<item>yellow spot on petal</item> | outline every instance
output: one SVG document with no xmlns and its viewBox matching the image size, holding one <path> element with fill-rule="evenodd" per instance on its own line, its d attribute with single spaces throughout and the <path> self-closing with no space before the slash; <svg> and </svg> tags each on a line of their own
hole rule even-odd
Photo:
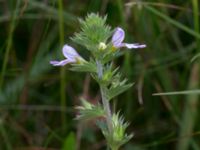
<svg viewBox="0 0 200 150">
<path fill-rule="evenodd" d="M 112 52 L 114 52 L 118 49 L 116 47 L 112 46 L 111 49 Z"/>
<path fill-rule="evenodd" d="M 76 57 L 75 60 L 76 60 L 76 64 L 82 64 L 86 61 L 84 59 L 80 57 Z"/>
</svg>

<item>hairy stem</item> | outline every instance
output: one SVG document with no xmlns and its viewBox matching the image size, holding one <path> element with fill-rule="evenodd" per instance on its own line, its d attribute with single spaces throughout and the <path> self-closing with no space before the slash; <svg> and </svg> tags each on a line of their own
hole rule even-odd
<svg viewBox="0 0 200 150">
<path fill-rule="evenodd" d="M 106 113 L 106 120 L 109 132 L 111 133 L 113 132 L 112 125 L 112 117 L 109 103 L 108 99 L 106 97 L 106 87 L 103 85 L 101 84 L 99 85 L 100 87 L 101 94 L 103 106 Z M 103 76 L 103 67 L 100 61 L 96 61 L 97 65 L 98 72 L 98 76 L 101 80 Z"/>
<path fill-rule="evenodd" d="M 110 108 L 109 103 L 106 97 L 105 87 L 104 87 L 100 85 L 101 94 L 103 106 L 105 110 L 106 114 L 106 119 L 108 127 L 110 133 L 112 133 L 112 129 L 113 131 L 112 126 L 112 117 Z"/>
</svg>

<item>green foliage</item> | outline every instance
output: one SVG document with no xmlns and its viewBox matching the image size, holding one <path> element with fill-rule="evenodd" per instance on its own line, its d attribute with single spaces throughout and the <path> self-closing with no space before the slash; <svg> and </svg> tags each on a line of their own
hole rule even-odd
<svg viewBox="0 0 200 150">
<path fill-rule="evenodd" d="M 62 12 L 57 0 L 48 1 L 30 0 L 0 0 L 0 70 L 2 85 L 0 91 L 0 119 L 4 122 L 1 126 L 0 141 L 0 149 L 31 149 L 35 148 L 44 149 L 62 149 L 67 137 L 71 137 L 69 132 L 75 130 L 82 135 L 81 142 L 74 138 L 68 138 L 77 145 L 82 149 L 106 149 L 104 140 L 99 131 L 91 123 L 85 127 L 74 121 L 74 104 L 81 105 L 76 99 L 80 95 L 85 95 L 96 104 L 100 96 L 97 85 L 83 74 L 74 73 L 63 68 L 65 75 L 65 81 L 60 75 L 60 68 L 49 65 L 49 61 L 53 58 L 60 58 L 61 50 L 64 43 L 60 43 L 60 34 L 62 34 L 65 43 L 76 46 L 79 54 L 86 54 L 68 38 L 75 32 L 81 30 L 77 18 L 86 16 L 90 12 L 98 12 L 103 16 L 107 13 L 107 21 L 112 27 L 121 26 L 126 32 L 126 41 L 134 41 L 148 44 L 146 49 L 127 52 L 125 49 L 112 51 L 110 40 L 113 29 L 109 29 L 110 36 L 106 40 L 100 41 L 106 43 L 106 48 L 100 50 L 98 42 L 89 49 L 96 56 L 102 54 L 99 60 L 104 66 L 103 82 L 110 90 L 113 80 L 108 79 L 115 76 L 120 70 L 130 82 L 135 82 L 135 86 L 121 95 L 116 96 L 114 101 L 110 101 L 113 111 L 118 109 L 122 110 L 124 117 L 130 122 L 129 131 L 135 132 L 135 137 L 121 149 L 126 150 L 151 150 L 186 149 L 200 149 L 199 140 L 199 100 L 193 97 L 199 97 L 199 72 L 194 70 L 193 64 L 199 64 L 199 10 L 199 0 L 185 1 L 178 0 L 154 1 L 135 1 L 128 3 L 122 0 L 110 1 L 89 0 L 83 1 L 71 1 L 63 0 Z M 88 65 L 79 67 L 82 64 L 73 64 L 74 71 L 91 72 L 96 81 L 100 82 L 96 67 Z M 60 83 L 64 84 L 63 89 L 66 96 L 66 104 L 60 104 L 61 92 Z M 61 120 L 63 113 L 67 119 L 65 128 Z M 107 67 L 114 58 L 116 58 L 114 64 L 111 68 Z M 105 117 L 100 119 L 107 130 Z M 121 65 L 117 72 L 113 74 L 114 67 Z M 143 99 L 143 105 L 139 105 L 137 99 Z M 159 96 L 152 96 L 152 93 L 159 93 Z M 60 33 L 60 29 L 64 27 L 64 31 Z M 87 47 L 77 39 L 82 46 Z M 194 109 L 196 115 L 191 114 Z M 120 76 L 120 81 L 124 81 Z M 196 87 L 191 87 L 194 83 Z M 137 89 L 138 93 L 133 92 Z"/>
<path fill-rule="evenodd" d="M 76 109 L 79 110 L 79 115 L 75 118 L 78 120 L 84 121 L 86 120 L 95 119 L 99 117 L 105 117 L 105 113 L 101 105 L 100 104 L 96 105 L 90 103 L 86 100 L 82 98 L 81 100 L 82 104 L 82 106 L 77 106 Z"/>
<path fill-rule="evenodd" d="M 92 59 L 90 62 L 86 62 L 86 61 L 82 63 L 72 64 L 70 70 L 80 72 L 87 72 L 96 73 L 97 71 L 95 64 L 94 66 L 94 62 Z"/>
<path fill-rule="evenodd" d="M 111 87 L 107 89 L 107 96 L 108 100 L 110 100 L 115 97 L 127 90 L 134 85 L 132 84 L 126 84 L 126 80 L 124 80 L 120 83 L 117 84 L 113 83 L 115 84 L 111 85 Z"/>
<path fill-rule="evenodd" d="M 98 47 L 101 42 L 105 43 L 110 36 L 111 34 L 110 27 L 106 25 L 105 26 L 106 17 L 101 18 L 98 14 L 94 14 L 92 13 L 88 15 L 85 20 L 81 20 L 80 18 L 81 32 L 75 34 L 75 36 L 71 39 L 75 42 L 87 48 L 88 50 L 93 52 L 94 54 L 96 50 L 97 51 L 98 51 Z"/>
<path fill-rule="evenodd" d="M 128 123 L 124 121 L 123 117 L 121 117 L 120 118 L 119 113 L 115 114 L 113 114 L 112 117 L 112 123 L 113 131 L 110 135 L 110 133 L 107 127 L 104 122 L 100 121 L 97 122 L 97 125 L 101 128 L 102 132 L 106 138 L 106 139 L 108 142 L 108 143 L 112 150 L 118 150 L 120 146 L 128 142 L 133 136 L 133 134 L 127 135 L 125 132 L 125 131 L 129 124 Z"/>
<path fill-rule="evenodd" d="M 76 150 L 77 149 L 76 146 L 77 145 L 76 142 L 76 138 L 74 133 L 72 132 L 70 132 L 64 140 L 64 141 L 63 145 L 62 150 Z"/>
<path fill-rule="evenodd" d="M 192 57 L 191 62 L 197 61 L 198 58 L 199 60 L 200 54 L 200 53 L 197 53 L 196 55 Z"/>
<path fill-rule="evenodd" d="M 200 90 L 188 90 L 184 91 L 176 91 L 170 92 L 160 93 L 156 93 L 152 95 L 156 96 L 169 95 L 183 95 L 196 94 L 200 94 Z"/>
</svg>

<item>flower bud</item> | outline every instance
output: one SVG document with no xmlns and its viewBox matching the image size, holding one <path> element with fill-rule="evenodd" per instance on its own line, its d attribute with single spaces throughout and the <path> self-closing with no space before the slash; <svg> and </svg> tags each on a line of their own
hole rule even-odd
<svg viewBox="0 0 200 150">
<path fill-rule="evenodd" d="M 98 46 L 99 50 L 105 50 L 107 47 L 105 43 L 101 42 L 100 41 L 99 48 Z"/>
</svg>

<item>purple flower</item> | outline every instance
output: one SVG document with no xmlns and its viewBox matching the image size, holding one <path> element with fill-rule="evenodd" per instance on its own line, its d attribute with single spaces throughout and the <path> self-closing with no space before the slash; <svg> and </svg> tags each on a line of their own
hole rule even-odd
<svg viewBox="0 0 200 150">
<path fill-rule="evenodd" d="M 144 44 L 140 44 L 136 43 L 132 44 L 134 43 L 122 43 L 125 37 L 125 33 L 123 29 L 119 27 L 117 27 L 115 32 L 114 33 L 112 37 L 112 43 L 114 48 L 118 48 L 125 47 L 129 49 L 136 48 L 144 48 L 147 46 Z"/>
<path fill-rule="evenodd" d="M 66 59 L 59 61 L 56 60 L 50 61 L 50 65 L 51 64 L 54 66 L 63 66 L 70 63 L 78 63 L 76 62 L 83 60 L 81 61 L 85 60 L 78 54 L 74 48 L 66 44 L 67 45 L 64 45 L 62 50 L 63 54 L 66 58 Z"/>
</svg>

